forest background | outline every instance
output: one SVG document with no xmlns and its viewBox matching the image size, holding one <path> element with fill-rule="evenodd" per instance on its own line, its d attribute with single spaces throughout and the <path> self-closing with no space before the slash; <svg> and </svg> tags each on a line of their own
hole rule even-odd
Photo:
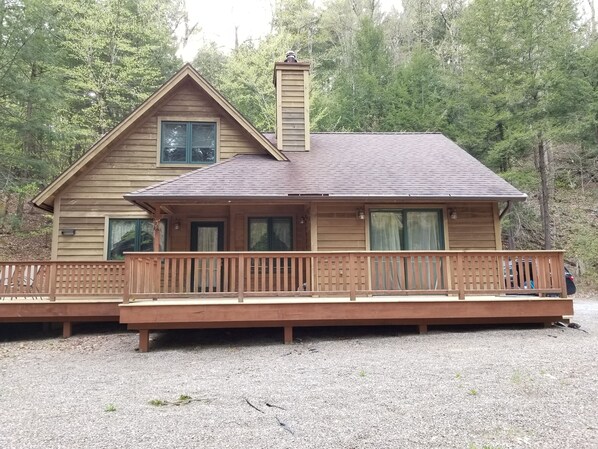
<svg viewBox="0 0 598 449">
<path fill-rule="evenodd" d="M 237 41 L 230 52 L 214 42 L 203 43 L 192 64 L 261 131 L 272 131 L 275 124 L 275 94 L 272 84 L 272 67 L 290 48 L 312 63 L 311 104 L 311 131 L 432 131 L 444 133 L 497 173 L 530 196 L 528 202 L 515 204 L 503 221 L 504 247 L 518 249 L 565 248 L 567 263 L 590 288 L 598 286 L 598 37 L 595 0 L 403 0 L 399 8 L 383 11 L 377 0 L 273 0 L 270 32 L 258 40 Z M 0 0 L 0 259 L 48 258 L 51 216 L 32 210 L 27 201 L 89 148 L 94 141 L 117 124 L 183 64 L 176 51 L 199 28 L 189 20 L 185 0 Z"/>
</svg>

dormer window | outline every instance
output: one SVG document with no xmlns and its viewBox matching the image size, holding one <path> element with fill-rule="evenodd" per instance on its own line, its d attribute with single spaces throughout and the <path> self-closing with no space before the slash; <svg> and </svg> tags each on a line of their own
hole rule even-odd
<svg viewBox="0 0 598 449">
<path fill-rule="evenodd" d="M 211 164 L 216 162 L 217 158 L 217 150 L 216 146 L 217 138 L 217 127 L 215 122 L 195 122 L 161 121 L 161 128 L 160 162 L 163 164 Z"/>
</svg>

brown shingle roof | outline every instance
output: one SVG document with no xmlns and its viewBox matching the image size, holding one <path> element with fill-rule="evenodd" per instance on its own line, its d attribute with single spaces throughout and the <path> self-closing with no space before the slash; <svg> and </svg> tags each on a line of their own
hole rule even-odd
<svg viewBox="0 0 598 449">
<path fill-rule="evenodd" d="M 145 202 L 151 200 L 242 198 L 285 198 L 303 195 L 336 198 L 358 198 L 443 200 L 452 199 L 524 200 L 526 196 L 490 170 L 442 134 L 425 133 L 315 133 L 311 135 L 311 152 L 286 152 L 289 161 L 277 161 L 266 155 L 240 155 L 232 159 L 126 195 L 126 199 L 136 202 Z M 274 142 L 273 135 L 266 136 Z"/>
</svg>

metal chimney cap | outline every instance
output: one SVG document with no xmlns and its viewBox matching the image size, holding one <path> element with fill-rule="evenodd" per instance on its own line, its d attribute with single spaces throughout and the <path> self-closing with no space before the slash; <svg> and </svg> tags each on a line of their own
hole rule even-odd
<svg viewBox="0 0 598 449">
<path fill-rule="evenodd" d="M 285 61 L 283 62 L 290 63 L 298 63 L 296 53 L 293 51 L 287 51 L 286 54 Z"/>
</svg>

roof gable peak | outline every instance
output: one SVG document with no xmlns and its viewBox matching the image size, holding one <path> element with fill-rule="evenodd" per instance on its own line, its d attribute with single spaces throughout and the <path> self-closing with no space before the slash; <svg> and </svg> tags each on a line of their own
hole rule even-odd
<svg viewBox="0 0 598 449">
<path fill-rule="evenodd" d="M 103 135 L 76 161 L 55 179 L 30 202 L 43 210 L 53 210 L 53 201 L 56 193 L 84 168 L 89 166 L 104 150 L 151 110 L 165 97 L 187 79 L 192 80 L 203 92 L 214 100 L 225 112 L 229 114 L 236 123 L 243 128 L 252 139 L 277 160 L 289 160 L 286 156 L 280 151 L 261 133 L 227 100 L 206 80 L 196 70 L 190 63 L 185 63 L 180 69 L 161 86 L 146 100 L 111 130 Z"/>
</svg>

